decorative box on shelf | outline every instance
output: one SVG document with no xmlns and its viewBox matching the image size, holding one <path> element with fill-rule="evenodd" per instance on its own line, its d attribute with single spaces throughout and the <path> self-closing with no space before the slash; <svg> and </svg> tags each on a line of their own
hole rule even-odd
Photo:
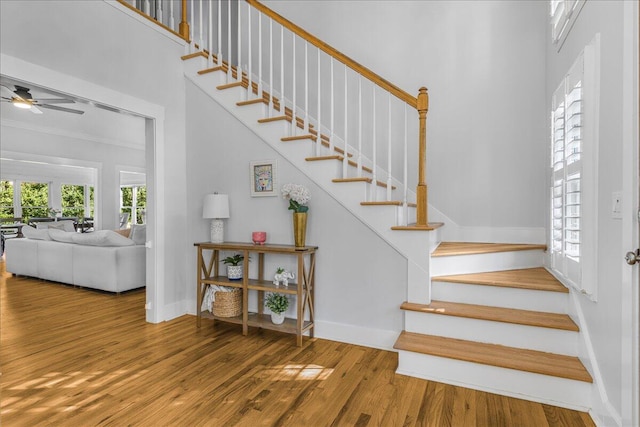
<svg viewBox="0 0 640 427">
<path fill-rule="evenodd" d="M 215 243 L 204 242 L 194 244 L 197 248 L 197 326 L 201 327 L 201 321 L 203 317 L 226 322 L 241 324 L 243 328 L 243 335 L 247 335 L 249 326 L 280 331 L 295 334 L 297 345 L 301 347 L 303 334 L 308 333 L 311 338 L 314 333 L 314 301 L 315 255 L 318 247 L 312 246 L 296 247 L 292 245 L 282 245 L 274 244 L 256 245 L 252 243 L 235 242 Z M 218 316 L 211 312 L 202 310 L 202 305 L 207 285 L 217 285 L 242 289 L 242 309 L 240 315 L 230 317 Z M 289 282 L 288 286 L 278 286 L 273 283 L 273 279 L 264 277 L 265 254 L 274 254 L 294 256 L 297 261 L 296 283 Z M 282 324 L 273 324 L 269 315 L 264 314 L 264 292 L 276 292 L 296 296 L 296 318 L 286 318 Z M 247 261 L 252 254 L 257 255 L 258 269 L 257 277 L 249 278 L 249 267 L 245 265 L 242 280 L 232 280 L 220 274 L 221 251 L 241 253 Z M 249 292 L 257 292 L 257 312 L 250 312 L 248 305 Z M 308 321 L 304 318 L 308 312 Z M 256 259 L 251 257 L 252 262 Z"/>
</svg>

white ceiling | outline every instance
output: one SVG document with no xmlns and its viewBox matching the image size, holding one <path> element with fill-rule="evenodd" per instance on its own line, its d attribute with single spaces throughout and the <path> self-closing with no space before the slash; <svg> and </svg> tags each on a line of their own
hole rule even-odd
<svg viewBox="0 0 640 427">
<path fill-rule="evenodd" d="M 77 98 L 31 83 L 21 81 L 0 75 L 0 83 L 13 91 L 17 85 L 28 87 L 34 99 L 45 98 L 65 98 L 72 99 L 76 103 L 59 105 L 68 108 L 85 111 L 82 115 L 41 108 L 42 114 L 35 114 L 28 110 L 23 110 L 15 107 L 9 102 L 0 102 L 0 116 L 3 126 L 10 126 L 35 129 L 46 132 L 48 130 L 53 133 L 73 135 L 81 139 L 88 139 L 104 143 L 140 149 L 144 149 L 145 143 L 145 122 L 144 118 L 124 112 L 109 110 L 96 105 L 91 101 Z"/>
</svg>

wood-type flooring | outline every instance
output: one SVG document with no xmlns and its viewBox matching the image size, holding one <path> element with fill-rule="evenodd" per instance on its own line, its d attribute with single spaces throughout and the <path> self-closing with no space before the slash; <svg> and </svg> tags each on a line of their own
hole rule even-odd
<svg viewBox="0 0 640 427">
<path fill-rule="evenodd" d="M 295 347 L 295 336 L 251 328 L 247 337 L 242 336 L 240 326 L 203 320 L 203 328 L 196 328 L 195 317 L 186 315 L 162 324 L 145 323 L 144 290 L 115 295 L 7 274 L 0 258 L 0 358 L 2 374 L 0 378 L 0 424 L 4 427 L 31 426 L 441 426 L 559 426 L 574 427 L 593 426 L 589 414 L 395 374 L 398 357 L 395 353 L 320 339 L 305 339 L 302 347 Z"/>
</svg>

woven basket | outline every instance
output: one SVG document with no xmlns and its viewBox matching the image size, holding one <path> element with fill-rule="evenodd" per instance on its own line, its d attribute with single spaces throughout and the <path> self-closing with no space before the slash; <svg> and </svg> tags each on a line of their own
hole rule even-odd
<svg viewBox="0 0 640 427">
<path fill-rule="evenodd" d="M 212 312 L 215 316 L 222 317 L 234 317 L 242 314 L 242 289 L 236 288 L 227 292 L 220 291 L 215 291 L 215 300 L 212 304 Z"/>
</svg>

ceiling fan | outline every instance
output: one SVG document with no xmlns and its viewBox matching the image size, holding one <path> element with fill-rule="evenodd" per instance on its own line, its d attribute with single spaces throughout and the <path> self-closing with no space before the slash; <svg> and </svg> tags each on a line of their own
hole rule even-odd
<svg viewBox="0 0 640 427">
<path fill-rule="evenodd" d="M 0 85 L 2 95 L 1 96 L 2 101 L 11 103 L 18 108 L 27 109 L 36 114 L 42 114 L 41 108 L 54 110 L 77 114 L 84 114 L 84 111 L 61 107 L 54 104 L 76 103 L 73 100 L 64 98 L 48 99 L 34 99 L 29 91 L 30 89 L 16 84 L 14 92 L 6 86 Z"/>
</svg>

